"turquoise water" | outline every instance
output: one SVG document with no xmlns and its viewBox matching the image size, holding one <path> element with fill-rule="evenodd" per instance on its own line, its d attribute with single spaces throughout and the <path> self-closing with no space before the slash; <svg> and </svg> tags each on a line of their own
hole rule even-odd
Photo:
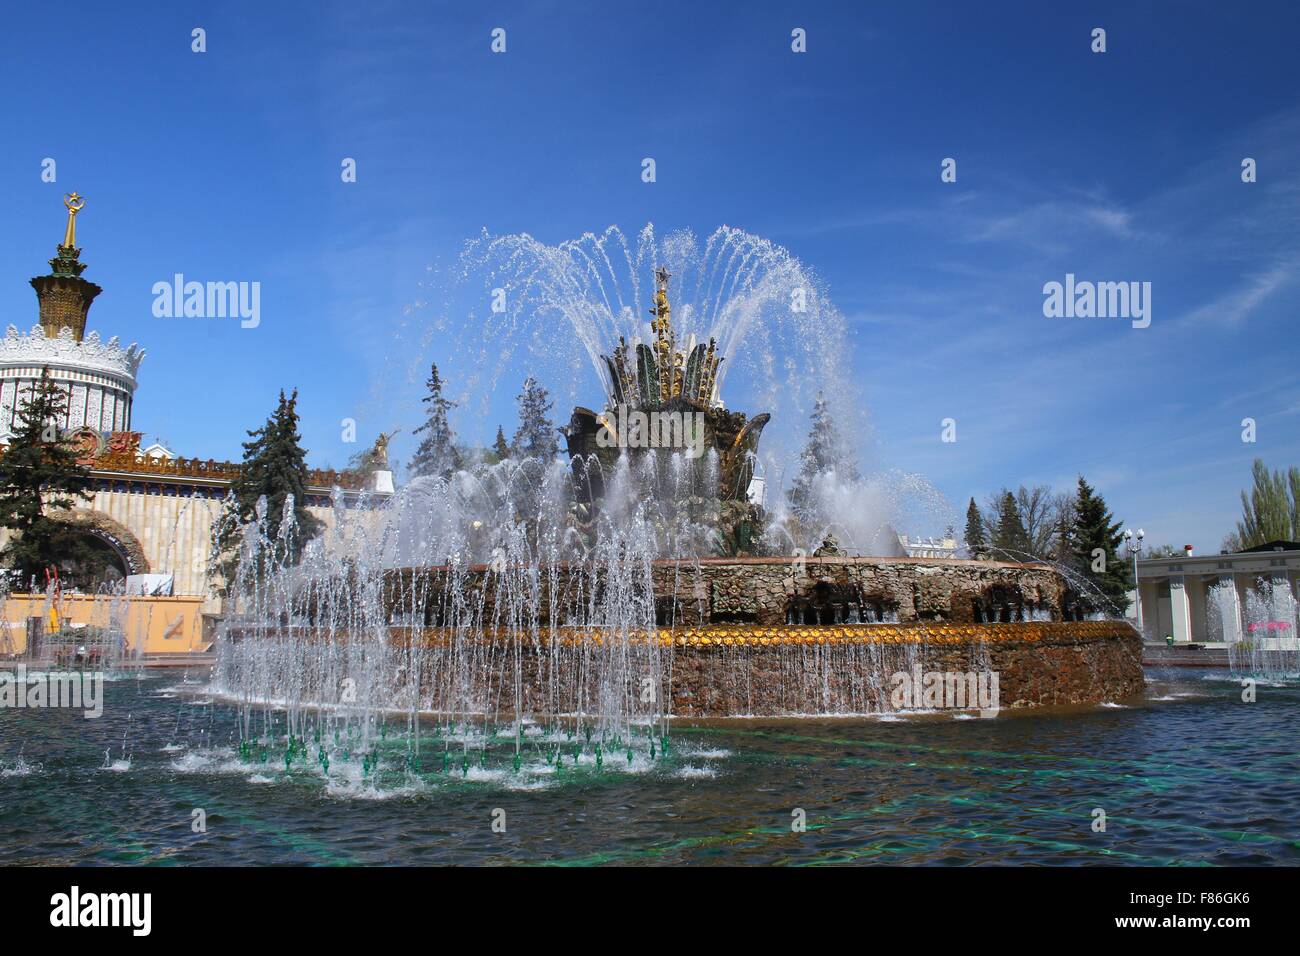
<svg viewBox="0 0 1300 956">
<path fill-rule="evenodd" d="M 388 724 L 370 752 L 343 730 L 337 746 L 324 734 L 331 766 L 324 772 L 314 738 L 285 770 L 283 741 L 240 755 L 234 711 L 173 671 L 109 681 L 103 717 L 87 721 L 77 711 L 0 711 L 0 863 L 214 865 L 279 864 L 1026 864 L 1256 865 L 1300 863 L 1300 757 L 1294 742 L 1300 722 L 1300 688 L 1260 686 L 1256 703 L 1242 703 L 1240 686 L 1218 673 L 1150 674 L 1146 699 L 1127 705 L 969 720 L 938 715 L 900 719 L 737 720 L 674 725 L 666 755 L 658 736 L 604 743 L 600 767 L 581 731 L 532 727 L 516 770 L 507 727 L 489 743 L 485 766 L 480 728 L 452 729 L 425 724 L 416 758 L 403 720 Z M 1097 807 L 1106 812 L 1106 832 L 1092 830 Z M 206 832 L 195 832 L 195 809 L 206 817 Z M 801 809 L 806 831 L 791 831 Z"/>
</svg>

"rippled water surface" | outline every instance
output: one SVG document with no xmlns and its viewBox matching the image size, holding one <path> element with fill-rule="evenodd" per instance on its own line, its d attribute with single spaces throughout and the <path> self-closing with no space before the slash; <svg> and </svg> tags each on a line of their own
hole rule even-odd
<svg viewBox="0 0 1300 956">
<path fill-rule="evenodd" d="M 1221 673 L 1151 673 L 1145 701 L 1075 711 L 974 718 L 743 720 L 674 725 L 666 756 L 657 737 L 607 745 L 600 767 L 581 738 L 533 727 L 517 770 L 512 743 L 502 739 L 482 753 L 431 726 L 413 759 L 402 720 L 385 729 L 376 771 L 340 741 L 327 772 L 311 755 L 285 768 L 282 754 L 240 753 L 233 710 L 183 685 L 178 672 L 155 672 L 107 683 L 104 716 L 94 721 L 70 711 L 0 710 L 0 862 L 78 864 L 837 864 L 1300 864 L 1299 688 L 1260 686 L 1256 703 L 1242 703 L 1240 687 Z M 1106 832 L 1093 832 L 1094 810 L 1106 812 Z M 206 813 L 206 832 L 194 832 L 195 809 Z M 806 833 L 791 832 L 799 809 L 806 815 Z"/>
</svg>

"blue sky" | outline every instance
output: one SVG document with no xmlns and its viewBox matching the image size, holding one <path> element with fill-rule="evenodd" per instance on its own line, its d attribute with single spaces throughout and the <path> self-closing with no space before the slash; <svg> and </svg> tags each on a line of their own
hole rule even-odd
<svg viewBox="0 0 1300 956">
<path fill-rule="evenodd" d="M 926 474 L 958 507 L 1000 486 L 1042 481 L 1066 488 L 1083 471 L 1122 518 L 1160 542 L 1214 550 L 1235 519 L 1254 456 L 1276 467 L 1300 463 L 1300 377 L 1295 340 L 1300 271 L 1300 64 L 1294 52 L 1300 13 L 1292 3 L 906 3 L 169 3 L 118 5 L 65 2 L 56 18 L 38 4 L 8 11 L 0 45 L 0 182 L 0 321 L 29 328 L 37 313 L 28 277 L 42 273 L 63 228 L 62 193 L 75 189 L 89 197 L 78 227 L 88 277 L 106 288 L 92 309 L 90 327 L 145 346 L 134 426 L 189 456 L 238 457 L 245 430 L 265 420 L 280 387 L 297 387 L 312 464 L 341 466 L 356 448 L 341 442 L 340 420 L 355 417 L 363 438 L 402 425 L 395 454 L 408 456 L 426 362 L 454 346 L 436 336 L 416 347 L 408 326 L 426 277 L 484 228 L 556 242 L 611 225 L 710 232 L 724 222 L 779 242 L 817 272 L 849 325 L 848 362 L 861 386 L 873 428 L 868 464 Z M 262 324 L 247 330 L 233 320 L 154 318 L 150 287 L 178 272 L 195 279 L 261 281 Z M 1070 272 L 1085 280 L 1152 282 L 1152 323 L 1043 317 L 1041 286 Z M 512 429 L 514 385 L 453 422 L 465 437 L 489 442 L 499 421 Z M 551 383 L 563 404 L 600 400 L 597 379 Z M 507 54 L 489 52 L 490 30 L 507 29 Z M 957 183 L 939 182 L 942 158 L 958 159 Z M 358 159 L 358 182 L 340 182 L 342 157 Z M 641 183 L 641 157 L 656 157 L 658 182 Z M 791 28 L 807 29 L 808 53 L 790 52 Z M 1089 51 L 1091 28 L 1107 29 L 1107 53 Z M 1259 182 L 1241 183 L 1240 161 L 1257 159 Z M 940 420 L 957 419 L 958 442 L 940 442 Z M 191 53 L 190 30 L 206 28 L 208 52 Z M 40 181 L 42 158 L 57 159 L 58 183 Z M 1242 418 L 1258 421 L 1258 443 L 1241 442 Z"/>
</svg>

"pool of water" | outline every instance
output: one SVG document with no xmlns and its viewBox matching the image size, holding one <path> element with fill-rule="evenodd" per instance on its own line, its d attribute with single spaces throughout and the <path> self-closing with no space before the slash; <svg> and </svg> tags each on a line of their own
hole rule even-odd
<svg viewBox="0 0 1300 956">
<path fill-rule="evenodd" d="M 348 741 L 310 740 L 286 772 L 283 751 L 239 750 L 235 710 L 177 672 L 151 672 L 106 683 L 104 714 L 94 721 L 68 710 L 0 710 L 0 863 L 89 864 L 861 864 L 1300 864 L 1299 687 L 1260 685 L 1255 703 L 1242 702 L 1240 685 L 1221 672 L 1150 672 L 1145 699 L 1118 706 L 973 718 L 935 715 L 890 719 L 733 720 L 673 725 L 666 755 L 659 736 L 606 742 L 598 767 L 591 744 L 563 729 L 530 727 L 517 770 L 507 731 L 483 752 L 473 730 L 426 727 L 414 758 L 404 720 L 393 720 L 368 754 L 352 754 Z M 327 771 L 318 758 L 323 742 L 333 756 Z M 1105 832 L 1094 831 L 1097 809 L 1105 812 Z"/>
</svg>

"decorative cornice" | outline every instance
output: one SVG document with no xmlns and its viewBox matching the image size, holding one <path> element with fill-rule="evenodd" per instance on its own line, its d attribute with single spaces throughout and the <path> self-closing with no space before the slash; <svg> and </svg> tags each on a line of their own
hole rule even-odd
<svg viewBox="0 0 1300 956">
<path fill-rule="evenodd" d="M 6 334 L 0 340 L 0 365 L 30 364 L 37 365 L 57 364 L 105 372 L 126 378 L 134 388 L 139 366 L 146 354 L 135 342 L 123 349 L 116 335 L 104 343 L 97 332 L 92 332 L 79 342 L 70 328 L 61 328 L 57 336 L 48 336 L 38 323 L 28 332 L 20 332 L 14 325 L 9 325 Z"/>
<path fill-rule="evenodd" d="M 200 479 L 222 483 L 232 483 L 239 475 L 242 467 L 239 463 L 191 458 L 154 458 L 141 455 L 135 450 L 113 450 L 109 449 L 86 463 L 94 471 L 164 479 L 183 478 Z M 328 489 L 337 487 L 347 490 L 362 490 L 366 484 L 366 476 L 357 472 L 312 469 L 305 476 L 306 488 Z"/>
<path fill-rule="evenodd" d="M 1128 622 L 1108 620 L 1073 622 L 1033 622 L 959 625 L 928 622 L 897 624 L 821 625 L 707 625 L 622 632 L 613 640 L 605 629 L 594 627 L 563 627 L 546 629 L 540 641 L 565 646 L 601 646 L 615 640 L 637 645 L 721 650 L 733 647 L 776 647 L 794 645 L 924 644 L 929 646 L 992 643 L 1025 644 L 1086 643 L 1137 638 L 1137 633 Z M 389 633 L 407 641 L 415 638 L 430 646 L 466 639 L 464 634 L 456 629 L 392 627 Z M 509 629 L 481 629 L 472 637 L 485 644 L 508 642 L 516 638 Z"/>
</svg>

